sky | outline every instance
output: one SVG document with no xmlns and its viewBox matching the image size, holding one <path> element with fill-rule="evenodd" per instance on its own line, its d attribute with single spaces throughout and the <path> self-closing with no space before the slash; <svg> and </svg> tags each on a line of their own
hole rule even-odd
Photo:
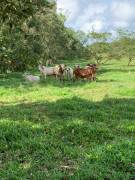
<svg viewBox="0 0 135 180">
<path fill-rule="evenodd" d="M 119 28 L 119 27 L 127 29 L 134 30 L 135 28 L 135 0 L 57 0 L 57 9 L 58 13 L 63 13 L 67 18 L 65 25 L 73 28 L 76 30 L 81 30 L 85 32 L 87 32 L 93 30 L 97 32 L 108 32 L 115 33 L 115 29 Z"/>
</svg>

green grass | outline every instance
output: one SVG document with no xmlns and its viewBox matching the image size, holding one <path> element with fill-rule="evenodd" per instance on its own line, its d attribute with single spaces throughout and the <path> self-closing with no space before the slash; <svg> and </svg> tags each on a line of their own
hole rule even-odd
<svg viewBox="0 0 135 180">
<path fill-rule="evenodd" d="M 126 180 L 135 178 L 135 66 L 127 67 L 125 61 L 110 61 L 110 63 L 99 68 L 98 77 L 97 82 L 85 82 L 81 81 L 75 82 L 66 82 L 62 83 L 51 78 L 38 84 L 29 84 L 24 81 L 21 73 L 14 73 L 6 75 L 0 75 L 0 176 L 2 180 L 24 180 L 28 179 L 35 180 L 47 180 L 71 179 L 75 180 L 84 179 L 93 180 L 95 179 Z M 72 65 L 76 63 L 82 63 L 83 66 L 88 62 L 79 60 L 77 61 L 71 61 Z"/>
</svg>

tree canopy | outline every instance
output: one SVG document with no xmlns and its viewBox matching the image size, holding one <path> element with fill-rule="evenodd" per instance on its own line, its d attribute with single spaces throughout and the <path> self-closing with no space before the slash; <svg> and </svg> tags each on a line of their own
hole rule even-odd
<svg viewBox="0 0 135 180">
<path fill-rule="evenodd" d="M 121 59 L 119 58 L 127 57 L 129 60 L 128 64 L 130 65 L 135 56 L 135 33 L 121 29 L 117 30 L 118 37 L 111 42 L 111 33 L 105 32 L 94 32 L 94 31 L 86 33 L 82 31 L 76 31 L 71 28 L 65 27 L 65 16 L 61 14 L 57 14 L 56 9 L 56 1 L 52 0 L 10 0 L 1 0 L 0 13 L 0 25 L 1 23 L 0 30 L 0 71 L 5 72 L 8 70 L 14 71 L 19 70 L 24 70 L 38 65 L 42 60 L 43 64 L 47 59 L 52 59 L 57 62 L 57 59 L 86 58 L 91 60 L 94 59 L 98 64 L 103 63 L 112 58 Z"/>
<path fill-rule="evenodd" d="M 83 44 L 78 37 L 74 30 L 70 28 L 66 28 L 64 24 L 65 22 L 65 16 L 56 14 L 56 6 L 55 1 L 49 1 L 42 0 L 38 1 L 16 1 L 10 2 L 9 0 L 6 5 L 5 1 L 2 2 L 6 9 L 10 4 L 10 8 L 15 6 L 15 11 L 11 8 L 11 11 L 6 10 L 7 16 L 4 13 L 4 6 L 2 15 L 3 21 L 1 21 L 2 24 L 0 30 L 0 62 L 2 71 L 6 71 L 7 69 L 12 70 L 20 70 L 24 67 L 27 68 L 37 66 L 40 61 L 45 62 L 49 57 L 55 60 L 59 58 L 60 59 L 67 57 L 74 57 L 78 54 L 79 56 L 82 48 L 83 50 Z M 19 12 L 23 10 L 26 5 L 27 9 L 30 5 L 31 10 L 27 14 L 23 13 L 22 16 L 19 16 Z M 21 6 L 21 9 L 18 7 Z"/>
<path fill-rule="evenodd" d="M 56 5 L 55 1 L 45 0 L 1 0 L 0 12 L 1 22 L 2 23 L 6 23 L 10 24 L 11 27 L 16 24 L 21 23 L 27 19 L 28 17 L 33 15 L 38 11 L 42 9 L 42 11 L 45 11 L 44 7 L 45 8 L 51 8 L 55 6 Z"/>
</svg>

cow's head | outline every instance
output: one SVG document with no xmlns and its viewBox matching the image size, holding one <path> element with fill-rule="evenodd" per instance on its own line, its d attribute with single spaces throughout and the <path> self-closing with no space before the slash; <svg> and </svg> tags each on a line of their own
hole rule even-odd
<svg viewBox="0 0 135 180">
<path fill-rule="evenodd" d="M 66 65 L 64 64 L 60 64 L 59 67 L 59 71 L 62 75 L 63 74 L 65 69 L 66 69 Z"/>
</svg>

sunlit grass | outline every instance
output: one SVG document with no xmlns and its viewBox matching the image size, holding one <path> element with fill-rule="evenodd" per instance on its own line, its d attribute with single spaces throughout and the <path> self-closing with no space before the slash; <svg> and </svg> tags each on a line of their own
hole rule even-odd
<svg viewBox="0 0 135 180">
<path fill-rule="evenodd" d="M 1 179 L 78 179 L 134 179 L 135 165 L 135 145 L 134 141 L 135 135 L 135 66 L 128 67 L 125 59 L 121 61 L 110 61 L 108 64 L 100 66 L 99 69 L 96 82 L 87 82 L 82 80 L 75 82 L 63 82 L 57 81 L 53 78 L 49 78 L 38 83 L 34 84 L 27 83 L 22 77 L 22 73 L 15 73 L 4 75 L 0 75 L 0 160 L 0 175 Z M 65 61 L 65 63 L 73 65 L 78 64 L 85 65 L 89 62 L 85 60 L 71 60 L 71 62 Z M 38 75 L 38 71 L 32 71 Z"/>
</svg>

